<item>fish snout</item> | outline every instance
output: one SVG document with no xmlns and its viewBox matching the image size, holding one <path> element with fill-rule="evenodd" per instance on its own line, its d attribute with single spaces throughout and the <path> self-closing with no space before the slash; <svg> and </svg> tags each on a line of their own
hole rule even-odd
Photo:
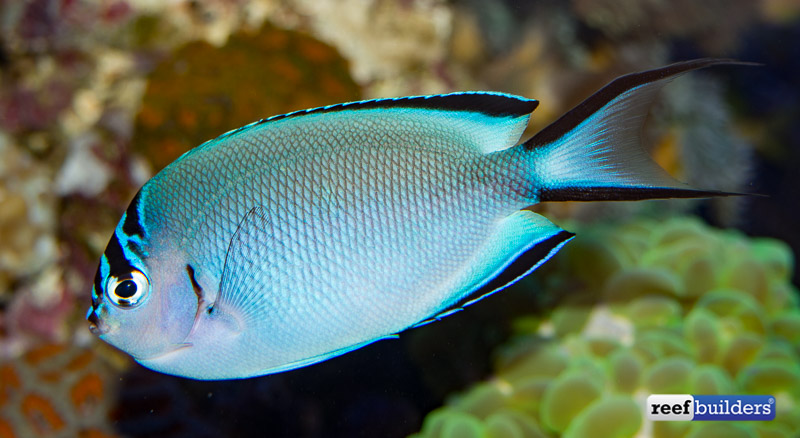
<svg viewBox="0 0 800 438">
<path fill-rule="evenodd" d="M 89 324 L 89 330 L 94 334 L 99 336 L 104 334 L 108 332 L 109 328 L 107 324 L 100 320 L 94 308 L 87 317 Z"/>
</svg>

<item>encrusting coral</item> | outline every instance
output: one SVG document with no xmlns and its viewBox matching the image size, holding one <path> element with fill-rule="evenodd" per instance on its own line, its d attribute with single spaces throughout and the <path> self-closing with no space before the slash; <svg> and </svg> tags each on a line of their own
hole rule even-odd
<svg viewBox="0 0 800 438">
<path fill-rule="evenodd" d="M 119 378 L 111 370 L 114 366 L 90 349 L 71 344 L 41 344 L 14 361 L 0 363 L 0 437 L 6 438 L 42 436 L 53 437 L 74 437 L 109 438 L 118 436 L 114 430 L 113 415 Z"/>
<path fill-rule="evenodd" d="M 787 437 L 800 428 L 800 310 L 797 292 L 790 282 L 794 261 L 788 246 L 776 240 L 746 237 L 737 232 L 716 230 L 693 218 L 676 218 L 663 221 L 641 220 L 623 225 L 596 226 L 585 230 L 540 274 L 547 293 L 563 299 L 548 316 L 527 316 L 515 321 L 516 337 L 499 350 L 493 378 L 451 398 L 445 406 L 430 413 L 416 437 L 686 437 Z M 767 422 L 650 422 L 644 418 L 644 400 L 651 393 L 707 394 L 770 394 L 776 398 L 776 420 Z"/>
</svg>

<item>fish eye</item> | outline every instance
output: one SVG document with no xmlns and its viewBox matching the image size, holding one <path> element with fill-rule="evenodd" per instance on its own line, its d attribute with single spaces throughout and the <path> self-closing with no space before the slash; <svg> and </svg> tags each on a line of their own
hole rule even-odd
<svg viewBox="0 0 800 438">
<path fill-rule="evenodd" d="M 125 308 L 131 308 L 137 306 L 149 294 L 150 288 L 150 284 L 148 278 L 141 272 L 137 270 L 133 270 L 128 274 L 119 277 L 111 276 L 107 283 L 106 294 L 112 303 L 118 307 Z"/>
</svg>

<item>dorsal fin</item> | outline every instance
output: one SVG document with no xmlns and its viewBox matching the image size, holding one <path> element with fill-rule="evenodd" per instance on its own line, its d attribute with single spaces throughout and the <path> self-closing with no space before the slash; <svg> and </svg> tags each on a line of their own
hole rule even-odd
<svg viewBox="0 0 800 438">
<path fill-rule="evenodd" d="M 267 122 L 307 114 L 348 110 L 409 108 L 414 109 L 425 109 L 443 111 L 460 111 L 478 113 L 487 116 L 505 118 L 509 117 L 513 118 L 530 115 L 538 105 L 538 101 L 504 93 L 494 92 L 479 92 L 471 91 L 434 95 L 428 95 L 387 98 L 350 102 L 297 111 L 281 115 L 270 117 L 260 122 Z"/>
<path fill-rule="evenodd" d="M 464 113 L 452 118 L 448 122 L 462 124 L 461 129 L 477 134 L 477 145 L 484 154 L 508 148 L 517 143 L 528 122 L 529 117 L 538 105 L 538 101 L 508 94 L 495 92 L 458 92 L 448 94 L 415 96 L 358 101 L 308 109 L 270 117 L 228 132 L 206 144 L 217 142 L 231 136 L 242 134 L 255 128 L 260 128 L 273 122 L 309 116 L 340 113 L 353 111 L 374 110 L 393 111 L 397 110 L 418 111 L 422 114 Z"/>
</svg>

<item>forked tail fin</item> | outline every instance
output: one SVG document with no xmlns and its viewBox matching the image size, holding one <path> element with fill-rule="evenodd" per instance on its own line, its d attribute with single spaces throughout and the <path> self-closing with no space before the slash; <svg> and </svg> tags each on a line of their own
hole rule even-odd
<svg viewBox="0 0 800 438">
<path fill-rule="evenodd" d="M 627 75 L 617 78 L 538 133 L 523 145 L 533 156 L 534 175 L 538 202 L 559 201 L 633 200 L 665 198 L 693 198 L 740 195 L 736 193 L 695 189 L 676 180 L 650 158 L 640 145 L 641 130 L 650 105 L 659 89 L 677 76 L 692 70 L 723 64 L 753 64 L 723 59 L 699 59 L 674 64 L 661 68 Z"/>
</svg>

